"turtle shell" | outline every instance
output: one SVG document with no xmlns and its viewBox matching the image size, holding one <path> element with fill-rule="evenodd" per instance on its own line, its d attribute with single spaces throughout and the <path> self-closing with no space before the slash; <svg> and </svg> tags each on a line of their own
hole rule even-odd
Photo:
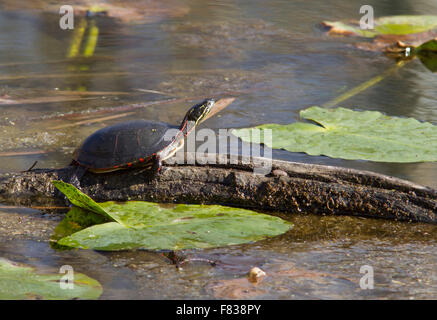
<svg viewBox="0 0 437 320">
<path fill-rule="evenodd" d="M 166 123 L 153 121 L 141 120 L 136 120 L 122 123 L 100 129 L 85 139 L 81 146 L 73 153 L 73 160 L 92 171 L 112 171 L 126 167 L 130 167 L 138 165 L 150 165 L 153 161 L 154 157 L 171 145 L 172 140 L 168 134 L 168 130 L 176 128 Z"/>
</svg>

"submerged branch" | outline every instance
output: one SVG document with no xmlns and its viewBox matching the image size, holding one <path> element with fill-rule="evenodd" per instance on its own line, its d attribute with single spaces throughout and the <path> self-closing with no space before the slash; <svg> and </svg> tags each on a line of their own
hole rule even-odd
<svg viewBox="0 0 437 320">
<path fill-rule="evenodd" d="M 437 223 L 437 191 L 411 182 L 371 172 L 337 167 L 272 160 L 272 173 L 268 175 L 253 174 L 253 163 L 243 164 L 240 158 L 237 164 L 195 165 L 165 165 L 162 174 L 156 176 L 152 175 L 146 170 L 132 170 L 101 174 L 86 173 L 81 180 L 81 190 L 97 201 L 114 201 L 140 200 L 167 203 L 192 203 L 221 204 L 262 210 L 306 214 L 323 214 L 359 216 L 432 223 Z M 12 205 L 33 206 L 45 206 L 62 205 L 64 199 L 56 193 L 51 180 L 63 180 L 68 182 L 75 170 L 74 166 L 55 170 L 41 169 L 26 172 L 0 175 L 0 202 Z M 228 156 L 218 155 L 219 163 L 224 163 Z M 192 159 L 195 154 L 187 154 L 187 158 Z"/>
</svg>

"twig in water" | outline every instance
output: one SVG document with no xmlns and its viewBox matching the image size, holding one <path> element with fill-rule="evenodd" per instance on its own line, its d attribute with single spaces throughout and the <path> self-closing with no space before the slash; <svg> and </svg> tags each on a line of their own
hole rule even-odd
<svg viewBox="0 0 437 320">
<path fill-rule="evenodd" d="M 0 157 L 21 156 L 26 155 L 44 154 L 49 152 L 50 151 L 42 150 L 37 150 L 35 151 L 27 151 L 9 152 L 0 152 Z"/>
<path fill-rule="evenodd" d="M 210 264 L 211 266 L 215 266 L 217 265 L 217 261 L 204 258 L 187 258 L 177 263 L 176 266 L 177 267 L 179 268 L 180 267 L 184 264 L 190 262 L 198 261 L 200 262 L 204 262 Z"/>
<path fill-rule="evenodd" d="M 61 206 L 32 206 L 28 207 L 22 206 L 2 206 L 4 205 L 0 206 L 0 210 L 3 209 L 30 209 L 41 210 L 58 209 L 71 209 L 71 207 Z"/>
<path fill-rule="evenodd" d="M 0 104 L 5 105 L 27 104 L 53 103 L 72 101 L 81 101 L 86 100 L 97 99 L 97 97 L 85 97 L 87 98 L 77 97 L 54 96 L 52 97 L 42 97 L 26 99 L 10 100 L 12 99 L 2 99 L 0 100 Z"/>
<path fill-rule="evenodd" d="M 57 126 L 47 128 L 53 130 L 77 126 L 84 124 L 88 124 L 92 123 L 101 122 L 105 121 L 119 118 L 127 116 L 134 113 L 135 112 L 126 112 L 128 113 L 124 113 L 116 115 L 98 118 L 85 120 L 76 122 L 75 123 L 59 125 Z"/>
<path fill-rule="evenodd" d="M 132 89 L 134 90 L 142 92 L 158 94 L 163 95 L 170 96 L 174 96 L 171 94 L 155 90 L 151 90 L 147 89 L 135 88 L 137 89 Z"/>
<path fill-rule="evenodd" d="M 37 159 L 31 166 L 31 167 L 26 170 L 20 172 L 22 172 L 22 173 L 26 172 L 30 172 L 36 165 L 38 163 Z"/>
<path fill-rule="evenodd" d="M 329 108 L 335 106 L 344 101 L 348 99 L 365 90 L 386 78 L 386 77 L 406 64 L 406 61 L 401 60 L 395 66 L 385 71 L 381 74 L 349 90 L 343 94 L 336 98 L 322 105 L 323 107 L 327 107 Z"/>
</svg>

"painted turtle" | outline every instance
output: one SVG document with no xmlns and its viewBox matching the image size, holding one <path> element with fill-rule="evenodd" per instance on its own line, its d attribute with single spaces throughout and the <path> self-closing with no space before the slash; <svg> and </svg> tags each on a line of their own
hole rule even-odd
<svg viewBox="0 0 437 320">
<path fill-rule="evenodd" d="M 174 155 L 184 144 L 184 139 L 194 128 L 199 123 L 209 114 L 216 102 L 212 99 L 207 99 L 202 102 L 191 107 L 188 111 L 179 127 L 176 127 L 162 122 L 143 120 L 138 120 L 130 121 L 106 127 L 97 131 L 84 140 L 81 146 L 74 152 L 72 164 L 78 166 L 76 173 L 72 178 L 71 182 L 78 185 L 80 178 L 87 170 L 96 173 L 102 173 L 131 168 L 140 167 L 148 168 L 157 172 L 161 171 L 162 161 Z M 170 129 L 176 129 L 170 137 L 168 134 Z"/>
</svg>

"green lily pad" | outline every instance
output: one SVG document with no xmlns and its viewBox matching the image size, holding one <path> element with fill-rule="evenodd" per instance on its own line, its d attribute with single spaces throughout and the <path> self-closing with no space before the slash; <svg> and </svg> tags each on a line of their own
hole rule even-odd
<svg viewBox="0 0 437 320">
<path fill-rule="evenodd" d="M 414 52 L 418 57 L 423 64 L 432 72 L 437 72 L 437 39 L 433 39 L 431 40 L 426 42 L 416 48 L 415 48 Z"/>
<path fill-rule="evenodd" d="M 6 259 L 0 258 L 0 300 L 13 300 L 36 299 L 58 300 L 71 299 L 97 299 L 102 293 L 102 287 L 98 281 L 83 274 L 74 272 L 73 289 L 62 289 L 60 285 L 60 281 L 65 274 L 59 273 L 51 274 L 43 273 L 39 273 L 32 267 L 16 263 Z"/>
<path fill-rule="evenodd" d="M 112 217 L 97 203 L 91 198 L 87 195 L 83 193 L 74 186 L 68 183 L 62 181 L 58 181 L 54 180 L 56 181 L 52 181 L 55 187 L 65 195 L 73 205 L 98 214 L 110 220 L 118 221 Z"/>
<path fill-rule="evenodd" d="M 91 211 L 86 210 L 79 207 L 72 207 L 66 215 L 64 219 L 58 224 L 54 230 L 54 232 L 50 238 L 50 246 L 55 249 L 62 250 L 71 249 L 70 247 L 62 246 L 57 243 L 57 241 L 74 233 L 94 225 L 112 221 L 112 219 L 109 219 L 100 214 L 95 213 Z"/>
<path fill-rule="evenodd" d="M 372 38 L 378 35 L 403 35 L 426 32 L 437 28 L 437 16 L 431 15 L 407 15 L 405 16 L 390 16 L 374 19 L 374 29 L 361 29 L 358 21 L 344 22 L 338 21 L 334 22 L 328 21 L 324 21 L 322 24 L 330 28 L 329 33 L 334 34 L 341 34 L 358 36 Z"/>
<path fill-rule="evenodd" d="M 422 52 L 437 52 L 437 39 L 433 39 L 421 44 L 421 45 L 416 48 L 415 49 L 415 54 L 419 54 Z"/>
<path fill-rule="evenodd" d="M 417 33 L 425 32 L 437 28 L 437 16 L 431 15 L 411 15 L 407 16 L 393 16 L 383 17 L 375 20 L 375 30 L 380 34 L 401 35 Z"/>
<path fill-rule="evenodd" d="M 437 51 L 427 51 L 429 52 L 425 52 L 418 54 L 418 56 L 420 60 L 427 69 L 434 73 L 436 73 L 437 71 Z"/>
<path fill-rule="evenodd" d="M 92 208 L 99 212 L 104 212 L 117 222 L 111 222 L 95 225 L 74 233 L 59 240 L 58 245 L 87 249 L 106 250 L 123 250 L 140 248 L 154 250 L 176 250 L 192 248 L 207 248 L 239 244 L 256 241 L 277 235 L 287 231 L 292 227 L 290 223 L 279 218 L 244 209 L 234 208 L 217 205 L 187 205 L 183 204 L 167 205 L 141 201 L 131 201 L 123 203 L 110 202 L 95 203 L 90 197 L 84 205 L 85 208 Z M 79 193 L 68 188 L 69 192 L 67 196 L 71 200 L 77 195 L 84 199 Z M 75 201 L 82 206 L 82 201 Z M 93 201 L 92 205 L 88 204 L 89 200 Z"/>
<path fill-rule="evenodd" d="M 399 118 L 386 116 L 379 112 L 373 111 L 360 112 L 343 108 L 325 109 L 318 107 L 312 107 L 299 112 L 302 118 L 315 122 L 317 124 L 297 122 L 288 125 L 270 124 L 260 125 L 255 128 L 272 130 L 272 143 L 267 145 L 272 148 L 281 148 L 293 152 L 304 152 L 310 155 L 324 155 L 334 158 L 371 160 L 381 162 L 410 162 L 437 161 L 437 126 L 411 118 Z M 250 129 L 239 129 L 232 132 L 245 141 L 259 143 L 264 142 L 262 138 L 257 140 L 251 140 Z"/>
</svg>

